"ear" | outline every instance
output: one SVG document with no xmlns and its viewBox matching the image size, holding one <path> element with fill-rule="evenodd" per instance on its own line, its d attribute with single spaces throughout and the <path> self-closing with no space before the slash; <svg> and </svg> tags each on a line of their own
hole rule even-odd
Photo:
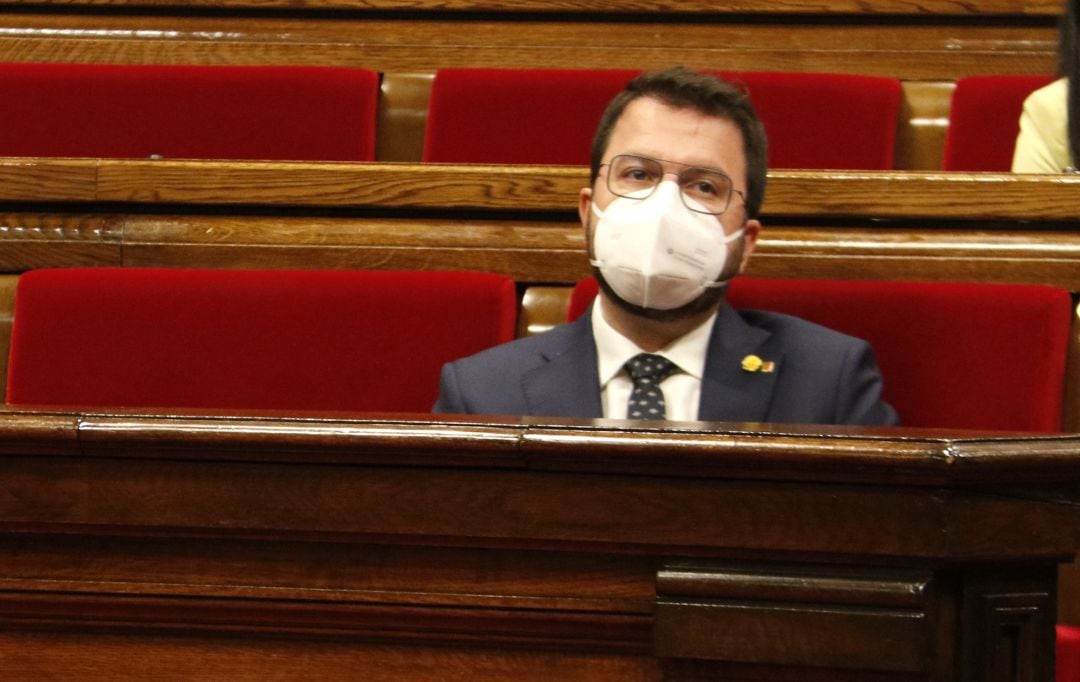
<svg viewBox="0 0 1080 682">
<path fill-rule="evenodd" d="M 579 196 L 579 204 L 578 206 L 579 218 L 583 227 L 587 227 L 591 208 L 592 196 L 592 189 L 588 187 L 580 189 Z"/>
<path fill-rule="evenodd" d="M 760 223 L 757 219 L 746 220 L 744 228 L 742 257 L 738 274 L 742 275 L 747 267 L 751 256 L 756 246 L 757 240 L 761 227 Z"/>
</svg>

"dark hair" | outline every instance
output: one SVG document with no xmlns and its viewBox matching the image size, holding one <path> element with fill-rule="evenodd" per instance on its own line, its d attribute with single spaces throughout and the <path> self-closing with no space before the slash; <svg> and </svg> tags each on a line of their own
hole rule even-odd
<svg viewBox="0 0 1080 682">
<path fill-rule="evenodd" d="M 1065 9 L 1060 22 L 1059 51 L 1059 70 L 1067 78 L 1067 115 L 1068 149 L 1072 166 L 1080 165 L 1080 43 L 1078 43 L 1078 33 L 1080 29 L 1080 0 L 1066 0 Z"/>
<path fill-rule="evenodd" d="M 747 218 L 757 218 L 763 200 L 766 181 L 766 138 L 764 129 L 745 92 L 714 76 L 695 72 L 683 67 L 675 67 L 663 71 L 642 74 L 629 82 L 625 89 L 609 103 L 599 122 L 592 149 L 590 184 L 595 184 L 614 127 L 628 105 L 639 98 L 650 97 L 677 108 L 689 108 L 707 115 L 729 120 L 737 125 L 742 134 L 747 173 L 745 202 Z"/>
</svg>

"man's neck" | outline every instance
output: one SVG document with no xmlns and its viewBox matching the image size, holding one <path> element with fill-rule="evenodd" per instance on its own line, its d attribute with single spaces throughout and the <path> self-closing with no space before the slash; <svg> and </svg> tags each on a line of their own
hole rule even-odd
<svg viewBox="0 0 1080 682">
<path fill-rule="evenodd" d="M 715 312 L 715 308 L 709 308 L 697 314 L 677 320 L 653 320 L 636 315 L 624 309 L 611 301 L 601 292 L 598 299 L 603 317 L 613 329 L 647 352 L 654 352 L 664 348 L 699 326 Z"/>
</svg>

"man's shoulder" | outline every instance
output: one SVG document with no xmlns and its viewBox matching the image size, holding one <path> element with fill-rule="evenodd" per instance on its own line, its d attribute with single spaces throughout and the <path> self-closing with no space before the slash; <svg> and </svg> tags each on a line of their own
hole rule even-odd
<svg viewBox="0 0 1080 682">
<path fill-rule="evenodd" d="M 825 348 L 847 349 L 854 345 L 865 345 L 866 341 L 800 317 L 783 313 L 750 309 L 743 309 L 736 311 L 747 324 L 770 333 L 770 342 L 790 348 L 805 348 L 817 350 Z"/>
<path fill-rule="evenodd" d="M 454 364 L 467 369 L 476 369 L 481 367 L 496 368 L 512 368 L 521 372 L 523 368 L 541 361 L 546 357 L 564 352 L 575 344 L 580 342 L 582 330 L 575 323 L 559 325 L 542 333 L 517 339 L 479 352 L 473 355 L 457 360 Z"/>
</svg>

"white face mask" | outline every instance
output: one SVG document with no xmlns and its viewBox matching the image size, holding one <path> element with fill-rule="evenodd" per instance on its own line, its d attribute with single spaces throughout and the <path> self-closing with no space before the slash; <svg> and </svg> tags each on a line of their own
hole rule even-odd
<svg viewBox="0 0 1080 682">
<path fill-rule="evenodd" d="M 716 280 L 724 270 L 728 252 L 727 244 L 743 236 L 744 228 L 728 236 L 715 215 L 691 211 L 683 202 L 678 184 L 672 181 L 664 181 L 645 199 L 616 197 L 603 212 L 592 202 L 592 209 L 598 218 L 593 237 L 594 265 L 599 269 L 610 286 L 625 301 L 641 307 L 664 310 L 678 308 L 694 300 L 708 288 L 724 285 Z"/>
</svg>

